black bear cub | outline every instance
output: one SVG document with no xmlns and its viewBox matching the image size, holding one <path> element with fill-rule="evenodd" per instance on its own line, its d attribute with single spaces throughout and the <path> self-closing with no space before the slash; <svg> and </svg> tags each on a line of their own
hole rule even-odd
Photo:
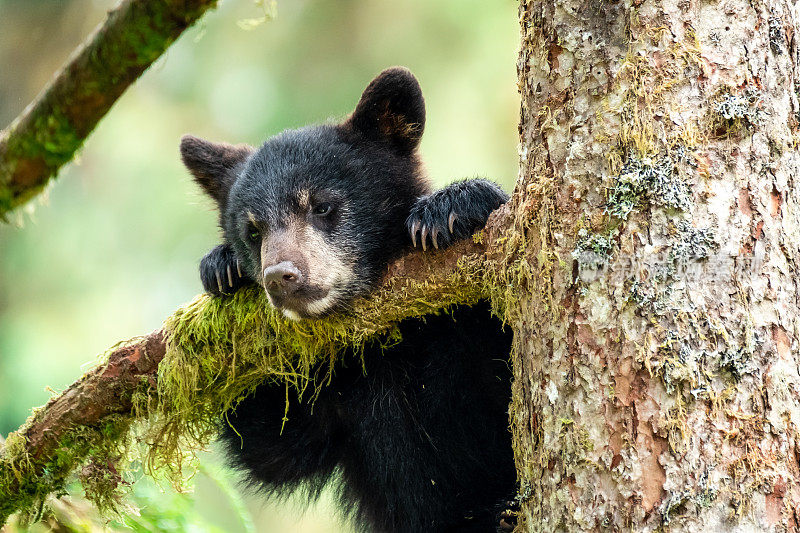
<svg viewBox="0 0 800 533">
<path fill-rule="evenodd" d="M 507 416 L 511 376 L 508 364 L 511 338 L 485 304 L 454 309 L 450 314 L 405 321 L 399 325 L 403 341 L 383 350 L 377 343 L 364 351 L 364 365 L 347 353 L 312 406 L 308 399 L 292 397 L 284 426 L 285 388 L 265 383 L 223 418 L 221 436 L 232 464 L 245 472 L 249 482 L 271 494 L 284 495 L 299 488 L 312 501 L 331 480 L 344 512 L 365 532 L 492 531 L 507 524 L 507 513 L 498 516 L 498 506 L 514 493 L 515 475 Z M 391 68 L 378 75 L 367 87 L 352 114 L 341 123 L 312 126 L 281 133 L 257 148 L 213 143 L 186 135 L 180 144 L 183 161 L 203 189 L 218 202 L 224 242 L 201 259 L 200 274 L 206 291 L 221 297 L 246 284 L 257 283 L 264 287 L 271 304 L 291 320 L 310 319 L 346 309 L 355 297 L 366 294 L 381 279 L 388 263 L 411 247 L 442 248 L 471 235 L 508 196 L 495 184 L 481 179 L 465 180 L 432 193 L 417 149 L 425 124 L 425 103 L 417 79 L 405 68 Z"/>
</svg>

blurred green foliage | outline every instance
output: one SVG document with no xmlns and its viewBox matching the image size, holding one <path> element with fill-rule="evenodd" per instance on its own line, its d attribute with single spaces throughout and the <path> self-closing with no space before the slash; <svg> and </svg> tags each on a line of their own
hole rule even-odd
<svg viewBox="0 0 800 533">
<path fill-rule="evenodd" d="M 254 25 L 270 1 L 228 0 L 182 37 L 118 102 L 42 200 L 18 214 L 13 224 L 0 226 L 0 435 L 19 427 L 33 406 L 44 404 L 52 390 L 61 390 L 95 362 L 94 356 L 120 340 L 156 329 L 169 313 L 201 290 L 197 269 L 198 260 L 218 239 L 215 214 L 181 167 L 177 153 L 179 137 L 188 132 L 214 140 L 256 143 L 284 129 L 346 116 L 373 75 L 389 65 L 406 65 L 419 77 L 427 101 L 428 119 L 422 149 L 431 177 L 440 185 L 457 178 L 481 175 L 496 179 L 509 191 L 516 179 L 518 98 L 516 93 L 517 3 L 512 0 L 404 0 L 295 0 L 277 3 L 277 17 Z M 111 0 L 0 0 L 0 125 L 8 124 L 27 104 L 77 45 L 116 3 Z M 226 500 L 206 475 L 199 475 L 195 498 L 204 499 L 200 513 Z M 295 509 L 281 526 L 263 522 L 277 511 L 254 502 L 259 531 L 283 531 L 301 513 Z M 245 531 L 228 505 L 226 522 L 218 526 L 228 531 Z M 168 506 L 183 516 L 181 495 Z M 189 524 L 167 531 L 198 530 Z M 328 524 L 317 531 L 336 531 L 338 526 Z M 297 531 L 313 531 L 308 524 Z"/>
</svg>

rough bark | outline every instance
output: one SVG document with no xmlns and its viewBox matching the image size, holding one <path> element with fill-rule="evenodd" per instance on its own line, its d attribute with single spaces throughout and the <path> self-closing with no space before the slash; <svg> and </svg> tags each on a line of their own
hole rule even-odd
<svg viewBox="0 0 800 533">
<path fill-rule="evenodd" d="M 800 525 L 800 408 L 798 278 L 800 263 L 800 191 L 797 187 L 798 84 L 797 13 L 791 2 L 730 0 L 711 2 L 656 0 L 608 2 L 522 0 L 520 10 L 522 42 L 518 65 L 521 99 L 521 172 L 512 212 L 526 246 L 516 252 L 520 257 L 504 277 L 526 281 L 528 288 L 508 300 L 508 313 L 516 332 L 513 357 L 516 378 L 511 418 L 523 500 L 520 531 L 796 531 Z"/>
<path fill-rule="evenodd" d="M 100 505 L 110 504 L 121 478 L 115 464 L 130 437 L 130 425 L 137 420 L 145 421 L 166 404 L 168 411 L 181 402 L 177 399 L 164 396 L 165 391 L 158 387 L 159 365 L 169 353 L 171 330 L 165 328 L 111 350 L 106 360 L 40 408 L 22 428 L 9 436 L 0 453 L 0 525 L 16 510 L 29 510 L 51 494 L 62 490 L 66 479 L 78 470 L 88 494 Z M 460 243 L 441 253 L 412 252 L 391 265 L 377 298 L 363 301 L 354 313 L 378 318 L 368 324 L 373 335 L 378 335 L 402 318 L 432 313 L 456 303 L 463 303 L 485 295 L 481 284 L 485 250 L 483 245 L 471 241 Z M 276 344 L 290 333 L 288 325 L 270 332 Z M 230 321 L 214 321 L 218 328 L 231 329 Z M 368 329 L 358 320 L 352 319 L 353 328 Z M 97 483 L 97 477 L 104 486 L 88 487 L 87 481 Z M 228 367 L 227 372 L 235 373 L 243 369 L 239 368 Z M 193 316 L 194 321 L 207 320 L 207 316 Z M 164 447 L 164 442 L 154 442 L 153 446 Z M 349 345 L 342 339 L 340 349 Z M 218 347 L 229 352 L 231 346 Z"/>
<path fill-rule="evenodd" d="M 12 209 L 39 193 L 60 168 L 72 158 L 99 121 L 128 87 L 190 26 L 207 10 L 216 6 L 217 0 L 124 0 L 108 14 L 107 20 L 74 53 L 66 65 L 12 124 L 0 134 L 0 220 Z"/>
</svg>

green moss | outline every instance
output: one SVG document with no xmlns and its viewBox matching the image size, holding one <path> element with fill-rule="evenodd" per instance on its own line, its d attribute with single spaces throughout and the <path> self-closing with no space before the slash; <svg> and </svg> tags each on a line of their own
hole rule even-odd
<svg viewBox="0 0 800 533">
<path fill-rule="evenodd" d="M 560 431 L 561 446 L 559 452 L 562 460 L 566 463 L 573 463 L 590 462 L 587 455 L 594 450 L 595 445 L 587 429 L 577 424 L 571 419 L 561 418 L 558 420 L 561 424 Z"/>
<path fill-rule="evenodd" d="M 650 366 L 651 372 L 660 376 L 668 394 L 674 394 L 676 390 L 681 391 L 687 387 L 692 388 L 697 387 L 701 379 L 698 364 L 698 353 L 691 349 L 676 330 L 667 330 L 664 342 L 658 348 L 659 358 L 652 362 Z"/>
<path fill-rule="evenodd" d="M 63 493 L 68 474 L 87 457 L 110 468 L 120 459 L 126 457 L 129 446 L 128 431 L 130 420 L 120 414 L 110 417 L 97 427 L 80 427 L 69 430 L 60 440 L 51 454 L 43 461 L 28 455 L 23 435 L 25 430 L 36 418 L 35 413 L 19 431 L 10 434 L 0 456 L 0 523 L 13 513 L 20 512 L 27 521 L 34 520 L 41 514 L 45 500 L 51 494 L 59 495 Z M 93 493 L 98 498 L 94 501 L 102 511 L 109 512 L 117 507 L 110 497 L 110 486 Z"/>
<path fill-rule="evenodd" d="M 201 296 L 174 314 L 163 326 L 167 333 L 167 354 L 159 367 L 157 404 L 145 394 L 137 399 L 137 410 L 151 414 L 151 420 L 144 439 L 150 444 L 146 464 L 152 469 L 164 470 L 177 482 L 186 459 L 193 459 L 193 450 L 206 446 L 216 433 L 220 416 L 267 379 L 286 386 L 287 394 L 298 394 L 312 400 L 329 379 L 331 366 L 345 351 L 359 357 L 367 343 L 388 346 L 400 340 L 396 323 L 407 317 L 445 312 L 450 305 L 474 303 L 485 295 L 479 287 L 479 276 L 468 262 L 462 262 L 456 273 L 435 282 L 410 283 L 382 291 L 375 297 L 357 302 L 352 313 L 331 316 L 321 320 L 295 322 L 285 318 L 270 307 L 262 290 L 251 288 L 239 291 L 232 298 L 220 299 Z"/>
<path fill-rule="evenodd" d="M 28 153 L 32 155 L 41 155 L 49 167 L 59 166 L 70 159 L 74 153 L 82 144 L 84 139 L 73 128 L 70 120 L 61 109 L 55 108 L 46 116 L 38 116 L 34 126 L 35 135 L 34 142 L 28 146 Z"/>
<path fill-rule="evenodd" d="M 29 130 L 29 134 L 16 135 L 9 138 L 8 153 L 11 160 L 22 157 L 31 159 L 41 158 L 45 165 L 51 168 L 57 168 L 70 159 L 76 150 L 81 146 L 83 139 L 71 125 L 71 121 L 60 108 L 50 108 L 46 114 L 39 114 L 35 119 L 33 125 Z M 13 173 L 14 169 L 10 168 L 8 173 Z"/>
<path fill-rule="evenodd" d="M 594 442 L 591 437 L 587 429 L 583 428 L 579 428 L 577 434 L 578 442 L 581 448 L 586 452 L 590 452 L 594 451 Z"/>
<path fill-rule="evenodd" d="M 18 161 L 23 160 L 38 162 L 46 168 L 48 172 L 53 173 L 64 164 L 69 161 L 82 144 L 84 139 L 72 126 L 70 120 L 60 108 L 52 108 L 37 116 L 32 127 L 19 134 L 9 136 L 7 148 L 2 157 L 4 163 L 0 168 L 0 214 L 4 214 L 39 193 L 46 185 L 48 176 L 42 176 L 39 182 L 32 185 L 26 184 L 24 189 L 17 185 L 12 185 L 11 180 L 17 169 Z"/>
</svg>

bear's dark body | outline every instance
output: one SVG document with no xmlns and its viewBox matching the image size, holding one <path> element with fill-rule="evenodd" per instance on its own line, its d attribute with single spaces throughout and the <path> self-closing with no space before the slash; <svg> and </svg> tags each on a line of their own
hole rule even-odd
<svg viewBox="0 0 800 533">
<path fill-rule="evenodd" d="M 262 386 L 228 416 L 222 436 L 234 464 L 249 473 L 251 479 L 273 493 L 284 494 L 307 482 L 309 492 L 314 495 L 337 469 L 343 483 L 338 490 L 343 509 L 369 532 L 491 532 L 496 530 L 496 506 L 513 494 L 515 475 L 507 418 L 511 373 L 507 364 L 511 338 L 490 315 L 487 304 L 471 308 L 461 307 L 451 314 L 401 322 L 402 342 L 382 352 L 378 346 L 364 351 L 365 368 L 351 355 L 347 367 L 337 369 L 330 385 L 324 388 L 313 405 L 292 401 L 282 433 L 286 391 L 280 386 Z"/>
<path fill-rule="evenodd" d="M 432 531 L 495 531 L 497 507 L 514 493 L 515 473 L 507 415 L 511 375 L 508 366 L 511 339 L 485 303 L 399 324 L 402 341 L 384 350 L 377 344 L 365 348 L 363 359 L 344 353 L 316 399 L 289 397 L 288 421 L 284 422 L 286 387 L 267 382 L 223 417 L 221 436 L 232 464 L 245 472 L 248 482 L 270 493 L 283 495 L 300 488 L 312 499 L 333 478 L 344 512 L 365 531 L 384 533 L 412 533 Z M 368 292 L 379 281 L 389 262 L 414 246 L 442 248 L 471 235 L 507 197 L 498 186 L 484 179 L 464 180 L 432 193 L 416 150 L 425 125 L 424 101 L 416 79 L 403 68 L 386 69 L 368 86 L 352 115 L 342 123 L 308 127 L 276 135 L 259 148 L 211 143 L 187 135 L 181 143 L 182 158 L 198 183 L 218 202 L 224 241 L 202 259 L 200 270 L 204 288 L 221 297 L 255 281 L 264 287 L 271 304 L 293 320 L 312 319 L 348 308 L 353 299 Z"/>
</svg>

